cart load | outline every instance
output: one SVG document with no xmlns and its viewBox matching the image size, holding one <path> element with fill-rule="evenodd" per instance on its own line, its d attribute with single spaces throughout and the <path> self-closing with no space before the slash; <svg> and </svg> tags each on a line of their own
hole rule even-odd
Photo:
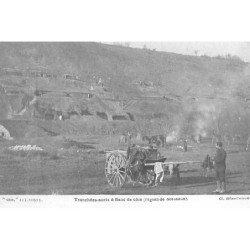
<svg viewBox="0 0 250 250">
<path fill-rule="evenodd" d="M 177 162 L 167 161 L 167 158 L 161 156 L 156 148 L 148 147 L 142 147 L 133 145 L 135 146 L 129 147 L 127 151 L 120 150 L 108 151 L 106 152 L 106 156 L 105 175 L 110 186 L 119 188 L 123 186 L 128 181 L 132 182 L 133 184 L 137 182 L 138 183 L 149 186 L 155 182 L 159 173 L 163 173 L 162 178 L 164 177 L 164 173 L 168 172 L 171 175 L 176 175 L 179 180 L 180 176 L 179 166 L 182 164 L 187 164 L 200 163 L 200 161 L 195 162 L 193 161 Z"/>
</svg>

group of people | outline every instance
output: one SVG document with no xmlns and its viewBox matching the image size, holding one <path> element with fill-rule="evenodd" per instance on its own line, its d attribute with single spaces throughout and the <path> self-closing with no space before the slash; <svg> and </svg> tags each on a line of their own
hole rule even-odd
<svg viewBox="0 0 250 250">
<path fill-rule="evenodd" d="M 138 182 L 145 185 L 149 187 L 153 187 L 157 186 L 160 182 L 162 182 L 164 175 L 164 171 L 161 163 L 160 162 L 156 162 L 154 167 L 153 170 L 153 175 L 152 173 L 150 174 L 146 171 L 150 170 L 144 165 L 149 158 L 149 154 L 148 150 L 142 147 L 137 146 L 133 144 L 127 148 L 127 162 L 128 168 L 132 182 Z M 149 147 L 153 150 L 152 146 Z"/>
<path fill-rule="evenodd" d="M 214 157 L 211 159 L 209 155 L 207 155 L 203 163 L 202 162 L 202 167 L 207 170 L 208 169 L 214 168 L 216 176 L 217 187 L 215 191 L 213 192 L 217 193 L 221 193 L 222 194 L 226 192 L 225 171 L 226 173 L 226 159 L 227 155 L 225 150 L 223 147 L 223 143 L 220 141 L 216 143 L 216 151 Z M 187 140 L 183 140 L 183 149 L 185 153 L 187 150 Z"/>
<path fill-rule="evenodd" d="M 147 180 L 146 171 L 143 165 L 147 157 L 146 151 L 139 148 L 133 145 L 128 147 L 127 156 L 127 162 L 130 166 L 132 180 L 135 181 L 140 177 L 140 178 L 144 184 L 152 185 L 157 186 L 158 183 L 162 181 L 164 173 L 162 174 L 163 170 L 158 171 L 157 174 L 155 171 L 154 177 L 151 181 Z M 216 147 L 216 151 L 214 156 L 212 159 L 208 154 L 203 163 L 203 169 L 209 169 L 214 168 L 215 171 L 217 187 L 216 188 L 215 193 L 222 194 L 226 193 L 226 183 L 225 179 L 226 175 L 226 160 L 227 154 L 223 147 L 222 142 L 217 142 Z M 155 169 L 157 171 L 157 165 Z"/>
</svg>

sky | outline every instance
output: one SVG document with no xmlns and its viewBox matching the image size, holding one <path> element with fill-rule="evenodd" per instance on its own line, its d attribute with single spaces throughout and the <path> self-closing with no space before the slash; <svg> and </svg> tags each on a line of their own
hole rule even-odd
<svg viewBox="0 0 250 250">
<path fill-rule="evenodd" d="M 250 63 L 250 42 L 130 42 L 131 47 L 143 48 L 144 44 L 148 49 L 156 49 L 157 51 L 161 51 L 172 52 L 182 54 L 195 55 L 195 50 L 199 51 L 197 55 L 202 55 L 213 56 L 230 54 L 239 56 L 243 60 Z"/>
</svg>

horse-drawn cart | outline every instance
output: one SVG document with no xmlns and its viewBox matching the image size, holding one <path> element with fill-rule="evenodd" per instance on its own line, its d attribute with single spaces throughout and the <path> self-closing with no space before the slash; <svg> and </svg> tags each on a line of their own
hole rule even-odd
<svg viewBox="0 0 250 250">
<path fill-rule="evenodd" d="M 110 151 L 106 151 L 106 156 L 105 175 L 110 186 L 115 187 L 122 187 L 128 180 L 132 180 L 134 182 L 139 182 L 145 184 L 147 184 L 155 178 L 155 167 L 157 162 L 158 166 L 160 164 L 165 174 L 167 171 L 171 175 L 176 175 L 177 178 L 180 179 L 180 171 L 179 167 L 183 164 L 187 164 L 200 163 L 200 161 L 167 161 L 167 158 L 161 157 L 156 149 L 143 148 L 147 153 L 147 157 L 142 164 L 143 176 L 139 173 L 136 178 L 132 178 L 133 175 L 131 170 L 131 166 L 127 158 L 127 151 L 118 150 Z"/>
</svg>

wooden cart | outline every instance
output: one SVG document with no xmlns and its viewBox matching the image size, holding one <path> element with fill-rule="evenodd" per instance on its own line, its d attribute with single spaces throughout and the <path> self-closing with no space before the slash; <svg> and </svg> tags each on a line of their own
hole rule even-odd
<svg viewBox="0 0 250 250">
<path fill-rule="evenodd" d="M 114 150 L 116 151 L 108 151 L 106 152 L 106 156 L 105 175 L 110 186 L 115 187 L 122 187 L 126 182 L 127 181 L 130 174 L 129 169 L 126 162 L 126 151 L 118 150 Z M 190 164 L 201 163 L 200 161 L 169 161 L 168 162 L 166 158 L 161 158 L 157 159 L 147 159 L 144 164 L 146 171 L 150 171 L 152 175 L 153 172 L 154 174 L 154 167 L 156 162 L 161 162 L 164 172 L 169 172 L 171 176 L 172 175 L 176 175 L 179 180 L 180 178 L 180 165 L 186 164 Z"/>
</svg>

